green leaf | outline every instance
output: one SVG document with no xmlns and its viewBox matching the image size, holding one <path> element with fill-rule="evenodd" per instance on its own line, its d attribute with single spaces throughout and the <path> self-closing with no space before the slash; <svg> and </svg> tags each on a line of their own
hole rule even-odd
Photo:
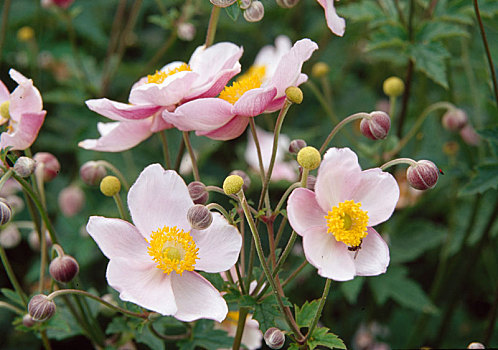
<svg viewBox="0 0 498 350">
<path fill-rule="evenodd" d="M 356 303 L 357 298 L 360 291 L 364 283 L 365 279 L 361 277 L 357 277 L 352 280 L 340 283 L 340 288 L 343 294 L 350 304 L 352 304 Z"/>
<path fill-rule="evenodd" d="M 426 43 L 433 41 L 437 41 L 443 39 L 451 37 L 464 37 L 468 38 L 470 35 L 466 29 L 461 25 L 449 23 L 442 22 L 441 19 L 434 19 L 433 21 L 425 23 L 421 27 L 416 34 L 416 41 Z"/>
<path fill-rule="evenodd" d="M 377 4 L 378 3 L 368 0 L 355 3 L 351 3 L 347 5 L 341 6 L 337 9 L 338 13 L 342 16 L 355 22 L 370 22 L 376 19 L 385 18 L 384 14 Z"/>
<path fill-rule="evenodd" d="M 148 327 L 145 327 L 141 330 L 137 330 L 135 333 L 135 338 L 137 342 L 147 345 L 150 349 L 164 350 L 165 349 L 165 345 L 163 340 L 159 338 L 155 335 L 152 332 Z"/>
<path fill-rule="evenodd" d="M 122 333 L 129 332 L 131 328 L 129 326 L 127 322 L 124 318 L 118 317 L 114 317 L 107 327 L 105 333 L 108 334 Z"/>
<path fill-rule="evenodd" d="M 225 8 L 225 10 L 228 16 L 234 21 L 236 21 L 238 18 L 241 12 L 237 2 L 234 3 L 234 4 L 230 6 Z"/>
<path fill-rule="evenodd" d="M 449 53 L 439 42 L 421 43 L 411 44 L 408 48 L 408 55 L 415 63 L 415 68 L 423 73 L 432 80 L 446 89 L 448 88 L 448 84 L 446 74 L 446 68 L 445 59 L 451 56 Z"/>
<path fill-rule="evenodd" d="M 339 349 L 346 349 L 344 342 L 338 337 L 334 334 L 329 332 L 329 329 L 325 327 L 321 327 L 319 328 L 315 328 L 308 342 L 309 348 L 312 350 L 319 346 L 324 346 L 330 349 L 336 348 Z"/>
<path fill-rule="evenodd" d="M 224 284 L 225 282 L 219 273 L 210 273 L 200 272 L 200 274 L 210 282 L 217 290 L 222 291 L 224 288 Z"/>
<path fill-rule="evenodd" d="M 3 295 L 12 302 L 23 308 L 25 307 L 25 306 L 19 296 L 16 292 L 10 289 L 4 288 L 0 289 L 0 290 Z"/>
<path fill-rule="evenodd" d="M 257 302 L 251 297 L 247 296 L 244 296 L 242 302 L 241 300 L 240 306 L 251 307 L 254 311 L 253 318 L 257 320 L 260 324 L 260 328 L 264 333 L 268 328 L 273 327 L 277 324 L 277 319 L 282 318 L 280 311 L 277 300 L 275 295 L 271 295 L 271 296 L 261 301 Z M 287 299 L 284 299 L 284 306 L 292 306 Z"/>
<path fill-rule="evenodd" d="M 57 305 L 57 311 L 53 317 L 46 323 L 47 329 L 47 334 L 49 338 L 52 338 L 57 340 L 61 340 L 75 336 L 83 333 L 82 330 L 71 313 L 64 304 L 60 304 L 62 305 Z"/>
<path fill-rule="evenodd" d="M 490 146 L 493 151 L 495 156 L 498 156 L 498 125 L 493 126 L 483 129 L 477 130 L 477 133 L 488 142 Z"/>
<path fill-rule="evenodd" d="M 459 191 L 459 195 L 469 195 L 479 193 L 483 193 L 490 189 L 498 189 L 498 161 L 497 163 L 483 164 L 477 166 L 476 171 L 474 175 L 466 185 Z"/>
<path fill-rule="evenodd" d="M 217 350 L 221 348 L 231 348 L 233 343 L 233 338 L 228 336 L 226 331 L 218 329 L 213 329 L 214 322 L 209 320 L 200 320 L 195 323 L 192 332 L 192 336 L 188 339 L 182 340 L 177 343 L 180 350 L 193 350 L 199 347 L 208 350 Z"/>
<path fill-rule="evenodd" d="M 408 37 L 406 31 L 401 25 L 397 24 L 389 24 L 382 27 L 382 29 L 374 33 L 370 42 L 365 47 L 366 52 L 380 49 L 393 48 L 403 48 L 407 45 Z"/>
<path fill-rule="evenodd" d="M 319 301 L 318 299 L 311 302 L 306 301 L 300 309 L 299 306 L 295 305 L 295 315 L 297 324 L 300 328 L 305 327 L 309 327 L 312 321 L 316 314 L 319 305 Z"/>
</svg>

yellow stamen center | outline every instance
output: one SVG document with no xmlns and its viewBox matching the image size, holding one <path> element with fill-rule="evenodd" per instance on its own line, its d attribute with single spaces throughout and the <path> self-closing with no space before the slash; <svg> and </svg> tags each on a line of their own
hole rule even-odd
<svg viewBox="0 0 498 350">
<path fill-rule="evenodd" d="M 262 85 L 266 70 L 265 66 L 251 66 L 249 70 L 238 78 L 233 84 L 232 86 L 226 86 L 222 92 L 220 93 L 219 98 L 223 99 L 232 104 L 233 104 L 246 92 L 252 89 L 258 88 Z"/>
<path fill-rule="evenodd" d="M 352 200 L 347 200 L 340 203 L 329 211 L 325 218 L 327 222 L 328 232 L 333 234 L 337 241 L 343 242 L 350 247 L 359 247 L 363 239 L 367 236 L 367 227 L 369 218 L 367 212 L 361 209 L 361 203 L 356 203 Z"/>
<path fill-rule="evenodd" d="M 189 233 L 182 230 L 178 230 L 176 226 L 172 227 L 164 226 L 163 228 L 153 232 L 150 238 L 148 252 L 154 262 L 156 262 L 156 267 L 168 274 L 174 271 L 178 274 L 182 275 L 183 271 L 193 271 L 195 266 L 196 259 L 198 259 L 198 249 Z"/>
<path fill-rule="evenodd" d="M 6 101 L 0 104 L 0 114 L 1 118 L 6 120 L 10 119 L 10 114 L 9 109 L 10 105 L 10 101 Z"/>
<path fill-rule="evenodd" d="M 191 70 L 190 66 L 185 63 L 182 63 L 181 65 L 173 69 L 171 69 L 167 71 L 156 71 L 155 74 L 147 76 L 147 83 L 151 83 L 160 84 L 168 77 L 176 73 L 183 71 L 191 71 Z"/>
</svg>

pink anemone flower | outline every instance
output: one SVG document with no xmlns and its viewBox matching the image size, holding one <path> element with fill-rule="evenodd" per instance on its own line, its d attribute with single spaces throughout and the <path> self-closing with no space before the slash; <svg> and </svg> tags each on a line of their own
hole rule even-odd
<svg viewBox="0 0 498 350">
<path fill-rule="evenodd" d="M 317 0 L 318 3 L 324 8 L 327 25 L 332 32 L 337 35 L 343 37 L 345 30 L 345 20 L 337 15 L 334 5 L 334 0 Z"/>
<path fill-rule="evenodd" d="M 303 247 L 307 261 L 318 269 L 319 276 L 339 281 L 351 280 L 356 276 L 370 276 L 382 274 L 386 271 L 390 258 L 387 244 L 372 226 L 385 221 L 392 215 L 399 197 L 399 188 L 393 176 L 379 168 L 375 168 L 362 171 L 355 153 L 348 148 L 332 148 L 327 151 L 319 168 L 314 192 L 304 188 L 295 189 L 289 197 L 287 209 L 289 222 L 294 230 L 303 237 Z"/>
<path fill-rule="evenodd" d="M 87 230 L 109 261 L 106 275 L 109 285 L 120 292 L 120 298 L 164 315 L 171 315 L 182 321 L 187 322 L 202 318 L 212 319 L 220 322 L 224 320 L 228 312 L 227 305 L 220 293 L 207 280 L 193 269 L 216 274 L 227 270 L 236 263 L 241 247 L 241 237 L 236 228 L 228 223 L 219 213 L 213 213 L 213 222 L 206 230 L 193 229 L 187 219 L 187 212 L 194 204 L 190 197 L 186 184 L 176 172 L 164 169 L 158 164 L 153 164 L 144 169 L 128 193 L 128 204 L 133 224 L 120 219 L 91 216 L 87 225 Z"/>
<path fill-rule="evenodd" d="M 98 123 L 98 130 L 101 135 L 100 139 L 92 139 L 81 141 L 78 146 L 86 149 L 109 152 L 118 152 L 132 148 L 149 137 L 154 133 L 174 127 L 171 123 L 164 121 L 161 115 L 163 110 L 174 111 L 177 106 L 188 101 L 199 98 L 216 96 L 233 76 L 240 72 L 240 65 L 238 61 L 242 54 L 243 49 L 231 43 L 224 42 L 208 47 L 200 46 L 193 53 L 188 64 L 176 61 L 168 64 L 154 74 L 142 78 L 133 85 L 129 97 L 129 104 L 113 101 L 106 98 L 86 100 L 88 108 L 114 121 L 110 123 Z"/>
<path fill-rule="evenodd" d="M 0 125 L 7 124 L 7 131 L 1 132 L 0 148 L 3 149 L 10 146 L 12 150 L 24 150 L 31 146 L 36 139 L 40 129 L 43 123 L 47 112 L 42 110 L 43 106 L 42 98 L 37 88 L 33 86 L 33 81 L 27 78 L 20 73 L 13 69 L 10 69 L 9 74 L 12 79 L 18 83 L 18 87 L 10 94 L 8 90 L 2 81 L 0 81 Z"/>
<path fill-rule="evenodd" d="M 286 98 L 285 91 L 287 87 L 300 85 L 307 80 L 307 75 L 301 73 L 303 63 L 309 59 L 314 51 L 318 48 L 317 44 L 309 39 L 303 39 L 298 41 L 291 47 L 289 38 L 279 37 L 276 41 L 276 47 L 264 47 L 256 59 L 254 65 L 234 82 L 232 86 L 226 87 L 217 98 L 202 98 L 186 103 L 179 107 L 173 112 L 167 110 L 163 111 L 163 116 L 166 121 L 175 125 L 178 129 L 186 131 L 196 130 L 196 134 L 219 140 L 228 140 L 233 139 L 241 135 L 247 127 L 250 118 L 265 112 L 272 112 L 282 108 Z"/>
</svg>

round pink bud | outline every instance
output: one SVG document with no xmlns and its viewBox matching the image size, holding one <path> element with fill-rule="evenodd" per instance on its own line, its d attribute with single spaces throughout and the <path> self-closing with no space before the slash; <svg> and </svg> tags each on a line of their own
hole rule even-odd
<svg viewBox="0 0 498 350">
<path fill-rule="evenodd" d="M 200 204 L 196 204 L 190 208 L 187 213 L 187 219 L 191 225 L 193 229 L 204 230 L 208 228 L 211 224 L 213 220 L 212 214 L 206 206 Z"/>
<path fill-rule="evenodd" d="M 250 187 L 251 181 L 250 177 L 243 171 L 241 170 L 234 170 L 228 175 L 236 175 L 240 176 L 243 180 L 243 184 L 242 189 L 245 191 Z"/>
<path fill-rule="evenodd" d="M 102 165 L 95 161 L 89 161 L 85 163 L 80 167 L 80 176 L 83 182 L 88 185 L 93 186 L 99 185 L 101 181 L 107 174 L 106 168 Z"/>
<path fill-rule="evenodd" d="M 25 314 L 22 319 L 22 322 L 24 326 L 28 328 L 32 327 L 36 323 L 31 316 L 32 315 L 26 314 Z"/>
<path fill-rule="evenodd" d="M 413 188 L 420 190 L 426 190 L 431 188 L 435 186 L 437 182 L 439 175 L 439 170 L 433 162 L 426 160 L 419 160 L 415 165 L 411 165 L 407 170 L 406 175 L 408 182 Z"/>
<path fill-rule="evenodd" d="M 75 278 L 79 271 L 79 266 L 76 260 L 72 256 L 63 254 L 65 255 L 57 257 L 53 259 L 49 266 L 49 271 L 52 278 L 58 282 L 63 283 L 67 283 L 71 281 Z"/>
<path fill-rule="evenodd" d="M 12 210 L 6 199 L 2 198 L 0 198 L 0 225 L 3 225 L 10 221 L 10 220 L 12 216 Z"/>
<path fill-rule="evenodd" d="M 0 246 L 1 246 L 6 249 L 14 248 L 20 244 L 21 240 L 21 234 L 16 224 L 12 223 L 11 223 L 2 228 L 0 232 Z"/>
<path fill-rule="evenodd" d="M 464 142 L 469 145 L 472 146 L 478 146 L 480 142 L 480 137 L 475 130 L 470 124 L 466 124 L 460 131 L 460 135 Z"/>
<path fill-rule="evenodd" d="M 71 217 L 79 213 L 83 206 L 85 202 L 85 197 L 84 193 L 80 187 L 72 185 L 63 189 L 59 194 L 58 199 L 58 203 L 61 210 L 63 214 L 67 217 Z"/>
<path fill-rule="evenodd" d="M 300 139 L 295 139 L 290 142 L 289 148 L 289 152 L 295 154 L 296 154 L 303 148 L 307 146 L 307 144 L 304 140 Z"/>
<path fill-rule="evenodd" d="M 209 194 L 207 190 L 206 191 L 206 187 L 202 182 L 194 181 L 190 183 L 189 183 L 188 187 L 189 193 L 191 198 L 195 204 L 204 204 L 208 201 L 209 197 Z"/>
<path fill-rule="evenodd" d="M 444 128 L 450 131 L 458 131 L 464 127 L 467 124 L 468 120 L 466 113 L 461 109 L 455 108 L 451 108 L 443 115 L 442 120 L 442 124 Z"/>
<path fill-rule="evenodd" d="M 179 24 L 177 28 L 177 32 L 178 38 L 184 41 L 192 41 L 194 38 L 196 33 L 196 29 L 194 25 L 191 23 L 187 22 L 183 22 Z"/>
<path fill-rule="evenodd" d="M 29 177 L 34 172 L 36 165 L 35 161 L 32 159 L 28 157 L 22 156 L 23 157 L 19 157 L 14 165 L 14 170 L 16 174 L 23 178 Z"/>
<path fill-rule="evenodd" d="M 44 321 L 50 318 L 54 315 L 56 311 L 56 307 L 55 303 L 51 300 L 49 300 L 47 296 L 42 294 L 39 294 L 32 297 L 28 305 L 28 312 L 34 321 Z"/>
<path fill-rule="evenodd" d="M 277 328 L 273 327 L 271 327 L 265 332 L 264 337 L 265 342 L 268 347 L 272 349 L 281 349 L 283 346 L 285 342 L 285 335 L 282 331 Z"/>
<path fill-rule="evenodd" d="M 58 174 L 60 170 L 60 164 L 56 157 L 52 154 L 47 152 L 39 152 L 34 155 L 33 159 L 34 159 L 37 165 L 37 175 L 40 171 L 40 176 L 44 176 L 43 177 L 44 182 L 48 182 L 54 179 Z"/>
<path fill-rule="evenodd" d="M 390 129 L 391 123 L 389 115 L 387 113 L 380 111 L 375 111 L 370 113 L 370 118 L 366 117 L 361 120 L 360 127 L 361 132 L 364 136 L 373 140 L 385 139 Z"/>
<path fill-rule="evenodd" d="M 257 0 L 251 2 L 250 6 L 243 12 L 243 16 L 246 21 L 251 22 L 257 22 L 261 20 L 264 16 L 264 6 L 262 2 Z"/>
</svg>

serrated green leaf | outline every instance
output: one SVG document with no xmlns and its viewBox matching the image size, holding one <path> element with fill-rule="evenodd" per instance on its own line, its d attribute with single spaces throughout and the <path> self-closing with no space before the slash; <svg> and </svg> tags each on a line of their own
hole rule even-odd
<svg viewBox="0 0 498 350">
<path fill-rule="evenodd" d="M 135 332 L 135 338 L 137 342 L 147 345 L 151 349 L 163 350 L 165 349 L 165 345 L 163 340 L 154 335 L 151 330 L 147 327 L 146 327 L 141 330 Z"/>
<path fill-rule="evenodd" d="M 12 302 L 23 308 L 25 307 L 22 301 L 16 292 L 10 289 L 6 288 L 5 288 L 0 289 L 0 290 L 3 295 Z"/>
<path fill-rule="evenodd" d="M 355 22 L 370 22 L 376 19 L 384 18 L 385 16 L 381 9 L 379 7 L 376 2 L 367 0 L 356 3 L 352 3 L 339 7 L 337 10 L 340 15 Z"/>
<path fill-rule="evenodd" d="M 312 350 L 319 346 L 324 346 L 330 349 L 336 348 L 339 349 L 347 349 L 344 343 L 339 337 L 332 333 L 330 333 L 328 328 L 325 327 L 315 328 L 308 342 L 309 348 Z"/>
<path fill-rule="evenodd" d="M 228 16 L 234 21 L 236 21 L 238 18 L 241 12 L 237 2 L 234 3 L 234 4 L 230 6 L 225 8 L 225 10 Z"/>
<path fill-rule="evenodd" d="M 192 330 L 192 336 L 188 339 L 181 340 L 177 344 L 180 350 L 193 350 L 199 347 L 208 350 L 217 350 L 221 348 L 231 348 L 233 343 L 233 337 L 229 337 L 225 331 L 213 328 L 215 322 L 208 320 L 198 320 L 195 324 Z"/>
<path fill-rule="evenodd" d="M 53 317 L 48 321 L 46 325 L 47 333 L 48 337 L 58 340 L 61 340 L 75 336 L 84 333 L 80 327 L 73 316 L 64 304 L 62 304 L 57 306 L 57 311 Z"/>
<path fill-rule="evenodd" d="M 474 175 L 466 185 L 459 191 L 459 195 L 469 195 L 479 193 L 483 193 L 490 189 L 498 189 L 498 163 L 493 163 L 489 164 L 484 164 L 477 166 L 476 171 Z"/>
<path fill-rule="evenodd" d="M 367 52 L 380 49 L 391 48 L 403 48 L 407 45 L 408 37 L 405 29 L 399 24 L 394 25 L 390 24 L 388 25 L 384 25 L 380 31 L 375 32 L 370 41 L 365 48 Z"/>
<path fill-rule="evenodd" d="M 432 41 L 436 41 L 447 38 L 452 37 L 469 37 L 470 35 L 466 29 L 462 26 L 457 24 L 447 23 L 444 22 L 439 19 L 434 19 L 433 21 L 425 23 L 416 33 L 416 42 L 428 43 Z"/>
<path fill-rule="evenodd" d="M 313 300 L 310 304 L 307 300 L 300 309 L 299 306 L 295 305 L 295 315 L 297 324 L 300 328 L 305 327 L 309 327 L 312 321 L 316 314 L 319 304 L 319 300 Z"/>
<path fill-rule="evenodd" d="M 129 327 L 127 322 L 124 318 L 118 317 L 114 317 L 107 327 L 105 333 L 108 334 L 123 333 L 128 332 L 130 331 L 130 327 Z"/>
<path fill-rule="evenodd" d="M 439 42 L 421 43 L 419 42 L 408 46 L 408 54 L 415 64 L 415 68 L 423 73 L 432 80 L 446 89 L 448 88 L 448 84 L 446 74 L 446 70 L 445 59 L 450 56 L 449 52 Z"/>
<path fill-rule="evenodd" d="M 352 304 L 356 303 L 357 298 L 360 291 L 364 283 L 365 279 L 361 277 L 357 277 L 352 280 L 340 283 L 340 288 L 343 294 L 348 301 L 348 302 Z"/>
<path fill-rule="evenodd" d="M 273 294 L 271 296 L 261 301 L 257 302 L 250 296 L 244 296 L 241 301 L 240 304 L 241 307 L 251 307 L 254 311 L 253 318 L 258 321 L 260 325 L 260 329 L 264 332 L 271 327 L 275 327 L 278 318 L 282 317 L 280 311 L 276 298 Z M 285 297 L 283 301 L 285 306 L 292 306 Z"/>
</svg>

